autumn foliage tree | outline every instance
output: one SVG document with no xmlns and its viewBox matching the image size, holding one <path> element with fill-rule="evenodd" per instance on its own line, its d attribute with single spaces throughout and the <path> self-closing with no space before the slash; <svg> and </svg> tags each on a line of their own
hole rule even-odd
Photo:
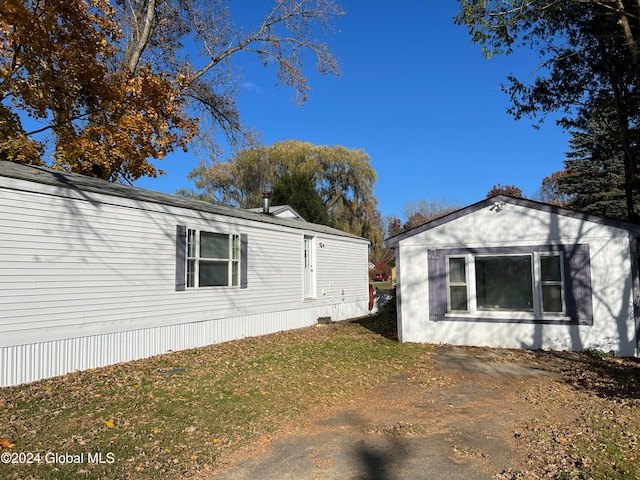
<svg viewBox="0 0 640 480">
<path fill-rule="evenodd" d="M 133 179 L 146 175 L 155 175 L 155 169 L 147 160 L 151 158 L 162 158 L 176 146 L 185 146 L 193 134 L 196 123 L 182 112 L 178 85 L 164 75 L 153 72 L 149 65 L 132 72 L 111 68 L 117 57 L 116 46 L 123 34 L 114 18 L 114 10 L 106 0 L 51 0 L 36 2 L 9 0 L 0 6 L 1 27 L 3 46 L 0 59 L 0 82 L 2 95 L 0 107 L 0 155 L 7 160 L 36 164 L 47 164 L 44 155 L 46 143 L 38 138 L 47 133 L 53 144 L 54 165 L 60 168 L 109 180 Z"/>
<path fill-rule="evenodd" d="M 552 173 L 550 176 L 543 178 L 541 186 L 535 196 L 535 200 L 563 207 L 569 206 L 568 204 L 571 199 L 572 194 L 566 194 L 560 186 L 563 181 L 563 178 L 571 174 L 565 170 L 561 170 Z"/>
<path fill-rule="evenodd" d="M 523 194 L 522 190 L 518 187 L 513 185 L 504 185 L 498 184 L 494 185 L 491 189 L 487 194 L 487 198 L 502 194 L 513 197 L 522 198 Z"/>
<path fill-rule="evenodd" d="M 297 102 L 305 102 L 309 89 L 303 71 L 304 55 L 316 56 L 318 70 L 324 74 L 338 74 L 337 63 L 324 44 L 312 38 L 317 32 L 328 28 L 332 17 L 342 12 L 332 0 L 276 0 L 254 28 L 239 28 L 234 23 L 227 0 L 4 0 L 0 5 L 0 158 L 24 163 L 48 165 L 113 181 L 124 180 L 132 181 L 142 176 L 156 176 L 158 171 L 152 162 L 163 158 L 176 148 L 186 148 L 195 136 L 201 133 L 203 138 L 222 132 L 233 141 L 246 135 L 234 100 L 237 78 L 232 74 L 231 59 L 243 52 L 256 55 L 264 65 L 275 64 L 278 69 L 277 82 L 292 88 Z"/>
</svg>

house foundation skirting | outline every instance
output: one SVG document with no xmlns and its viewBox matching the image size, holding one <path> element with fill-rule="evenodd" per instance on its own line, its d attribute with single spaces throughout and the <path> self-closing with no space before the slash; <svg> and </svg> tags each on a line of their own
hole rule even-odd
<svg viewBox="0 0 640 480">
<path fill-rule="evenodd" d="M 141 359 L 176 351 L 186 350 L 243 338 L 263 335 L 315 325 L 319 317 L 330 317 L 334 322 L 362 315 L 363 309 L 362 302 L 345 303 L 331 305 L 313 306 L 287 311 L 280 311 L 191 323 L 155 327 L 136 330 L 109 333 L 22 345 L 0 347 L 0 387 L 4 387 L 27 383 L 79 371 Z"/>
</svg>

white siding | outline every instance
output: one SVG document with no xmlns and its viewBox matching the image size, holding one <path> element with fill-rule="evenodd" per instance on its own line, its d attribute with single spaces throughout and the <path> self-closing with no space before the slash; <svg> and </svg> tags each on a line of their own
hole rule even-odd
<svg viewBox="0 0 640 480">
<path fill-rule="evenodd" d="M 148 357 L 169 352 L 199 347 L 231 340 L 309 326 L 315 324 L 318 317 L 324 315 L 326 309 L 312 307 L 308 308 L 199 322 L 85 336 L 52 341 L 44 341 L 34 344 L 19 345 L 0 348 L 0 378 L 3 382 L 2 386 L 14 385 L 51 377 L 75 371 L 104 366 Z"/>
<path fill-rule="evenodd" d="M 331 305 L 331 316 L 333 320 L 342 320 L 364 315 L 368 312 L 368 252 L 366 248 L 357 250 L 350 243 L 319 235 L 316 240 L 316 263 L 317 267 L 316 290 L 318 300 Z"/>
<path fill-rule="evenodd" d="M 10 179 L 0 178 L 0 387 L 132 359 L 239 338 L 312 325 L 318 317 L 329 316 L 336 320 L 367 314 L 367 242 L 361 239 L 313 233 L 303 230 L 227 216 Z M 197 290 L 175 291 L 177 224 L 191 228 L 248 235 L 248 289 L 217 287 Z M 318 290 L 328 292 L 311 301 L 302 299 L 302 247 L 305 233 L 322 237 L 327 248 L 318 249 Z"/>
<path fill-rule="evenodd" d="M 567 350 L 599 349 L 627 356 L 636 355 L 636 328 L 633 310 L 631 255 L 629 244 L 629 232 L 622 229 L 507 203 L 501 209 L 483 208 L 400 241 L 398 252 L 401 270 L 399 289 L 402 324 L 401 333 L 402 341 L 535 349 Z M 430 321 L 427 260 L 427 249 L 464 247 L 469 248 L 572 244 L 576 243 L 589 244 L 594 324 L 590 326 L 520 323 Z"/>
</svg>

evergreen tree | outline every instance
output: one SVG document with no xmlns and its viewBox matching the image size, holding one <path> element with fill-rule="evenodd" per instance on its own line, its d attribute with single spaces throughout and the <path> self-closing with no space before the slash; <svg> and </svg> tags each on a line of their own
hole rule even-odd
<svg viewBox="0 0 640 480">
<path fill-rule="evenodd" d="M 457 23 L 468 27 L 472 40 L 480 44 L 487 58 L 497 54 L 510 54 L 517 48 L 529 48 L 539 57 L 532 73 L 523 82 L 514 76 L 509 76 L 507 85 L 503 87 L 513 103 L 507 111 L 517 119 L 525 117 L 542 118 L 552 112 L 560 115 L 559 124 L 570 131 L 576 120 L 589 118 L 590 105 L 604 93 L 608 96 L 609 107 L 616 113 L 607 133 L 623 153 L 625 182 L 623 182 L 627 220 L 640 221 L 634 200 L 640 190 L 640 158 L 637 151 L 637 131 L 640 126 L 640 18 L 637 14 L 638 2 L 630 0 L 606 1 L 542 0 L 518 1 L 514 0 L 494 1 L 458 0 L 462 10 L 456 18 Z"/>
<path fill-rule="evenodd" d="M 271 200 L 274 205 L 280 205 L 287 204 L 293 208 L 307 221 L 314 223 L 326 225 L 330 225 L 330 221 L 327 208 L 314 186 L 314 182 L 312 177 L 302 172 L 289 172 L 280 176 L 272 191 Z"/>
<path fill-rule="evenodd" d="M 617 218 L 627 219 L 625 196 L 625 173 L 624 148 L 619 137 L 614 133 L 618 130 L 616 112 L 611 98 L 606 94 L 602 94 L 572 123 L 570 145 L 571 150 L 567 155 L 564 174 L 556 177 L 555 182 L 558 193 L 567 197 L 566 207 L 588 213 Z M 630 131 L 628 135 L 638 137 L 637 132 Z M 637 203 L 637 193 L 634 197 L 634 203 Z"/>
</svg>

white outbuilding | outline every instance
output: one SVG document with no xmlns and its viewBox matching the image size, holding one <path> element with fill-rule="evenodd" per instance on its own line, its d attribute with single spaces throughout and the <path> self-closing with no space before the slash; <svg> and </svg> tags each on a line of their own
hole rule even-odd
<svg viewBox="0 0 640 480">
<path fill-rule="evenodd" d="M 386 246 L 396 248 L 398 329 L 401 341 L 474 346 L 577 351 L 594 349 L 626 356 L 637 356 L 640 325 L 640 286 L 638 280 L 638 241 L 640 225 L 585 214 L 525 199 L 498 195 L 459 210 L 386 240 Z"/>
<path fill-rule="evenodd" d="M 337 321 L 366 315 L 369 311 L 368 274 L 368 241 L 335 229 L 298 220 L 222 206 L 43 168 L 0 161 L 0 386 L 8 386 L 82 370 L 225 341 L 314 325 L 319 318 Z"/>
</svg>

